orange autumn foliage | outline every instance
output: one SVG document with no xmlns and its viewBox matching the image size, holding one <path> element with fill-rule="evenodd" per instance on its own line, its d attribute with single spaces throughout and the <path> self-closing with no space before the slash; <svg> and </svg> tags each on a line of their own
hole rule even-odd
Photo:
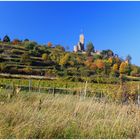
<svg viewBox="0 0 140 140">
<path fill-rule="evenodd" d="M 106 68 L 105 67 L 105 63 L 102 61 L 104 60 L 98 59 L 97 58 L 96 63 L 97 68 L 102 69 Z"/>
</svg>

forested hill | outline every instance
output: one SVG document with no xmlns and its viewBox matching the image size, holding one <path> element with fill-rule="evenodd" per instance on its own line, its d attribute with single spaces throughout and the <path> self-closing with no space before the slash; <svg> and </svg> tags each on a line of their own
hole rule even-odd
<svg viewBox="0 0 140 140">
<path fill-rule="evenodd" d="M 120 59 L 116 54 L 110 50 L 95 51 L 95 48 L 91 42 L 86 45 L 86 51 L 84 52 L 73 52 L 65 51 L 65 48 L 60 45 L 54 45 L 50 42 L 46 45 L 41 45 L 36 42 L 26 39 L 23 41 L 18 40 L 20 39 L 15 39 L 11 41 L 9 37 L 5 36 L 1 42 L 0 40 L 0 72 L 3 73 L 17 74 L 36 75 L 55 77 L 74 77 L 79 78 L 99 76 L 112 77 L 119 77 L 120 75 L 121 74 L 135 76 L 140 76 L 140 68 L 137 66 L 131 64 L 131 57 L 128 55 L 125 60 Z"/>
</svg>

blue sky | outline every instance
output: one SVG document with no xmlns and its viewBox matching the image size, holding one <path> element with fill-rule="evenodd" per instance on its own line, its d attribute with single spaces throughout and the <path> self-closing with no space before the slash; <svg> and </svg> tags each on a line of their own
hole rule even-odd
<svg viewBox="0 0 140 140">
<path fill-rule="evenodd" d="M 97 2 L 92 2 L 0 2 L 0 38 L 7 34 L 11 37 L 11 39 L 17 38 L 22 39 L 29 38 L 30 40 L 34 40 L 41 44 L 45 44 L 49 41 L 55 44 L 60 44 L 64 46 L 64 47 L 69 46 L 72 51 L 74 45 L 77 43 L 82 29 L 85 35 L 85 39 L 86 43 L 92 41 L 94 45 L 96 50 L 111 49 L 121 57 L 124 58 L 129 54 L 132 56 L 132 63 L 140 66 L 140 6 L 140 2 Z"/>
</svg>

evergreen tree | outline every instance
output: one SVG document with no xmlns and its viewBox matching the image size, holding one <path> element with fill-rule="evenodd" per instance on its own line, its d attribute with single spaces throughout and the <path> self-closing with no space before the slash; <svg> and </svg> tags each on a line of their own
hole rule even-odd
<svg viewBox="0 0 140 140">
<path fill-rule="evenodd" d="M 91 42 L 89 42 L 86 47 L 88 49 L 86 51 L 88 56 L 92 55 L 91 54 L 91 52 L 95 52 L 93 43 Z"/>
<path fill-rule="evenodd" d="M 10 42 L 10 39 L 8 35 L 7 35 L 3 38 L 3 42 Z"/>
</svg>

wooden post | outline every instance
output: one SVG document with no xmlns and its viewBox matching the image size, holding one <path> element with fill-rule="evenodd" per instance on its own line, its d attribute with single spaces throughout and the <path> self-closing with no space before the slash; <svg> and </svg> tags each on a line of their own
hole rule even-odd
<svg viewBox="0 0 140 140">
<path fill-rule="evenodd" d="M 140 94 L 139 90 L 140 88 L 138 83 L 138 102 L 137 100 L 138 104 L 138 108 L 140 104 Z"/>
<path fill-rule="evenodd" d="M 53 94 L 55 97 L 55 88 L 53 86 Z"/>
<path fill-rule="evenodd" d="M 12 87 L 11 85 L 12 93 L 9 94 L 9 98 L 13 97 L 15 94 L 15 89 L 14 82 L 12 82 Z"/>
<path fill-rule="evenodd" d="M 102 88 L 100 91 L 101 95 L 101 100 L 103 96 L 102 93 Z"/>
<path fill-rule="evenodd" d="M 80 86 L 79 98 L 81 101 L 82 89 L 82 88 Z"/>
<path fill-rule="evenodd" d="M 39 94 L 40 92 L 40 81 L 39 79 L 38 88 Z"/>
<path fill-rule="evenodd" d="M 66 95 L 67 93 L 67 82 L 66 84 Z"/>
<path fill-rule="evenodd" d="M 86 80 L 85 86 L 84 95 L 84 99 L 86 97 L 87 89 L 87 82 Z"/>
<path fill-rule="evenodd" d="M 29 79 L 29 92 L 31 92 L 31 79 Z"/>
</svg>

